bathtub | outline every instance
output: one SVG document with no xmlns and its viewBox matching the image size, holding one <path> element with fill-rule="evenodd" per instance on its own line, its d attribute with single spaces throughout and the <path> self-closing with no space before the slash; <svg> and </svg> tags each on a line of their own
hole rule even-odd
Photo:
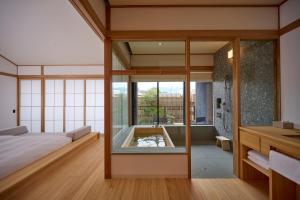
<svg viewBox="0 0 300 200">
<path fill-rule="evenodd" d="M 121 147 L 123 148 L 138 147 L 175 147 L 169 135 L 164 126 L 155 127 L 149 126 L 134 126 L 125 140 Z"/>
</svg>

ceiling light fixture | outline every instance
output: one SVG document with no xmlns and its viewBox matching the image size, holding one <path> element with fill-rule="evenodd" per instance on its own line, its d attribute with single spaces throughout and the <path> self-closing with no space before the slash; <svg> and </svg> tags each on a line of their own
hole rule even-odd
<svg viewBox="0 0 300 200">
<path fill-rule="evenodd" d="M 159 42 L 158 45 L 161 46 L 162 46 L 162 42 Z"/>
<path fill-rule="evenodd" d="M 228 59 L 233 58 L 233 50 L 232 49 L 228 51 Z"/>
</svg>

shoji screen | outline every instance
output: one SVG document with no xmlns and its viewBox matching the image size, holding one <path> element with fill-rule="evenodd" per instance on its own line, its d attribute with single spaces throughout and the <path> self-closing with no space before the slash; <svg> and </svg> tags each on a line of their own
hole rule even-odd
<svg viewBox="0 0 300 200">
<path fill-rule="evenodd" d="M 20 80 L 20 125 L 24 125 L 27 126 L 27 127 L 30 132 L 41 132 L 41 80 Z"/>
<path fill-rule="evenodd" d="M 104 132 L 104 81 L 102 80 L 86 80 L 86 125 L 90 125 L 92 126 L 92 130 L 95 131 L 102 133 Z"/>
<path fill-rule="evenodd" d="M 64 96 L 64 80 L 46 80 L 45 83 L 45 132 L 63 132 L 63 126 Z"/>
<path fill-rule="evenodd" d="M 65 125 L 66 123 L 66 131 L 70 131 L 74 129 L 82 127 L 84 124 L 84 80 L 66 80 L 66 106 L 65 110 L 66 120 Z"/>
</svg>

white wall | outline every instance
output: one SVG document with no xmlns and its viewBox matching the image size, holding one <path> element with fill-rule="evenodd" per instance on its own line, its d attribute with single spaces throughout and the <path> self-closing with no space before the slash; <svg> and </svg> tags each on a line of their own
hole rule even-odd
<svg viewBox="0 0 300 200">
<path fill-rule="evenodd" d="M 300 71 L 300 59 L 299 55 L 300 49 L 300 27 L 285 34 L 280 37 L 280 49 L 281 71 L 281 90 L 282 120 L 288 120 L 295 123 L 296 127 L 300 128 L 300 108 L 299 104 L 300 100 L 300 77 L 299 79 Z M 280 27 L 283 27 L 296 20 L 300 18 L 300 0 L 289 0 L 281 6 L 280 11 Z"/>
<path fill-rule="evenodd" d="M 300 0 L 289 0 L 281 6 L 280 7 L 280 28 L 281 28 L 287 25 L 300 18 Z"/>
<path fill-rule="evenodd" d="M 18 75 L 41 75 L 41 66 L 18 66 Z"/>
<path fill-rule="evenodd" d="M 131 66 L 150 66 L 154 67 L 167 66 L 180 66 L 184 67 L 185 65 L 185 55 L 132 55 L 131 58 Z M 212 66 L 214 65 L 213 60 L 213 55 L 191 55 L 191 66 Z"/>
<path fill-rule="evenodd" d="M 191 7 L 177 8 L 167 8 L 164 7 L 160 8 L 111 8 L 111 29 L 114 30 L 246 30 L 277 29 L 278 23 L 278 11 L 277 7 L 241 7 L 237 8 L 233 7 L 215 7 L 195 8 Z"/>
<path fill-rule="evenodd" d="M 44 66 L 44 74 L 47 75 L 103 75 L 104 73 L 104 66 L 100 66 L 101 65 L 97 66 Z"/>
<path fill-rule="evenodd" d="M 14 77 L 4 76 L 0 75 L 0 93 L 1 97 L 0 110 L 0 129 L 11 127 L 13 127 L 17 125 L 16 117 L 16 113 L 13 113 L 13 110 L 16 110 L 17 89 L 17 79 Z"/>
<path fill-rule="evenodd" d="M 16 111 L 17 93 L 17 79 L 14 77 L 0 75 L 0 97 L 1 95 L 0 101 L 1 99 L 0 108 L 0 129 L 16 126 L 17 125 L 16 118 L 16 113 L 13 113 L 14 108 Z M 17 66 L 16 66 L 8 61 L 1 57 L 0 58 L 0 72 L 3 72 L 11 74 L 17 74 Z"/>
</svg>

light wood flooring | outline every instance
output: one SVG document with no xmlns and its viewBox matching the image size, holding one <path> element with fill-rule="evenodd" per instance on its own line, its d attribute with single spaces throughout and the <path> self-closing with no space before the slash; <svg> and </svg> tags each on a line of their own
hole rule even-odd
<svg viewBox="0 0 300 200">
<path fill-rule="evenodd" d="M 190 180 L 184 179 L 128 179 L 104 180 L 104 154 L 103 136 L 100 141 L 96 141 L 82 148 L 75 151 L 63 159 L 56 162 L 39 173 L 8 194 L 4 199 L 23 199 L 36 200 L 40 199 L 44 200 L 57 199 L 113 199 L 131 199 L 144 200 L 151 199 L 155 200 L 166 199 L 182 200 L 197 199 L 210 199 L 215 200 L 219 199 L 226 200 L 251 200 L 268 199 L 267 192 L 267 183 L 264 181 L 245 182 L 241 180 L 233 178 L 227 179 L 194 179 Z"/>
</svg>

